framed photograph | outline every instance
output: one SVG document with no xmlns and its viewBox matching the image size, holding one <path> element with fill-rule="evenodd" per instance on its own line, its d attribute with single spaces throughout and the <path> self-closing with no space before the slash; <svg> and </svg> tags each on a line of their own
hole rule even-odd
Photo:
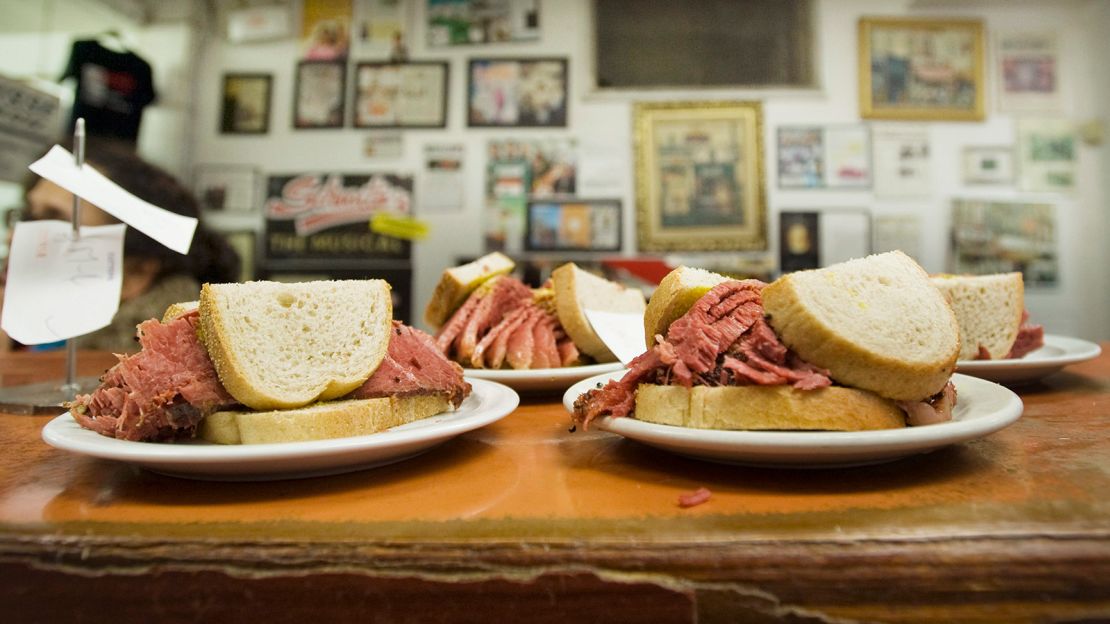
<svg viewBox="0 0 1110 624">
<path fill-rule="evenodd" d="M 872 135 L 872 150 L 875 162 L 874 189 L 876 196 L 894 198 L 930 196 L 932 189 L 931 145 L 928 127 L 914 125 L 906 126 L 884 125 L 873 128 Z"/>
<path fill-rule="evenodd" d="M 527 236 L 524 248 L 529 251 L 602 251 L 613 252 L 621 250 L 621 200 L 586 200 L 573 198 L 569 199 L 549 199 L 528 201 L 527 210 Z"/>
<path fill-rule="evenodd" d="M 1021 271 L 1026 288 L 1058 285 L 1059 273 L 1055 213 L 1052 204 L 958 199 L 953 201 L 951 273 L 986 274 Z"/>
<path fill-rule="evenodd" d="M 871 148 L 868 127 L 860 125 L 823 127 L 809 126 L 782 126 L 777 130 L 778 150 L 778 182 L 781 189 L 811 189 L 832 188 L 865 189 L 871 187 Z"/>
<path fill-rule="evenodd" d="M 532 58 L 528 59 L 471 59 L 469 63 L 468 107 L 468 127 L 565 127 L 567 123 L 568 62 L 566 58 Z"/>
<path fill-rule="evenodd" d="M 540 0 L 427 0 L 425 9 L 427 40 L 428 47 L 434 47 L 509 42 L 537 41 L 540 36 Z"/>
<path fill-rule="evenodd" d="M 210 212 L 234 212 L 245 213 L 257 211 L 258 207 L 257 195 L 259 180 L 259 173 L 257 169 L 249 166 L 230 164 L 202 164 L 196 166 L 194 176 L 194 192 L 202 210 Z"/>
<path fill-rule="evenodd" d="M 374 63 L 357 63 L 355 79 L 354 127 L 359 128 L 446 128 L 447 122 L 448 62 Z"/>
<path fill-rule="evenodd" d="M 820 244 L 819 213 L 815 211 L 784 211 L 779 213 L 779 242 L 780 270 L 783 274 L 801 270 L 820 268 Z"/>
<path fill-rule="evenodd" d="M 485 210 L 483 227 L 487 251 L 503 251 L 510 254 L 520 252 L 526 238 L 527 200 L 577 194 L 578 146 L 576 139 L 561 137 L 552 138 L 490 140 L 487 147 L 487 171 L 485 183 Z"/>
<path fill-rule="evenodd" d="M 346 59 L 349 53 L 353 3 L 349 0 L 301 0 L 301 46 L 303 59 L 313 61 L 330 61 Z"/>
<path fill-rule="evenodd" d="M 221 134 L 264 134 L 268 133 L 271 104 L 272 78 L 271 74 L 245 74 L 233 73 L 224 75 L 222 97 L 220 130 Z"/>
<path fill-rule="evenodd" d="M 797 211 L 787 210 L 779 212 L 779 243 L 780 271 L 784 273 L 821 267 L 855 258 L 864 257 L 872 252 L 871 216 L 869 210 L 849 208 L 830 209 Z"/>
<path fill-rule="evenodd" d="M 998 109 L 1003 112 L 1032 112 L 1049 113 L 1058 112 L 1061 108 L 1060 70 L 1057 37 L 1053 32 L 1008 32 L 997 35 L 996 53 L 998 76 Z"/>
<path fill-rule="evenodd" d="M 294 94 L 294 127 L 300 129 L 325 128 L 343 128 L 345 111 L 345 62 L 303 61 L 297 64 Z"/>
<path fill-rule="evenodd" d="M 963 148 L 963 180 L 965 184 L 974 185 L 986 184 L 995 185 L 1013 184 L 1015 176 L 1014 156 L 1012 147 L 1006 146 L 969 146 Z"/>
<path fill-rule="evenodd" d="M 950 20 L 865 17 L 859 20 L 858 37 L 861 117 L 872 119 L 913 120 L 982 120 L 985 114 L 984 39 L 982 22 L 975 20 Z"/>
<path fill-rule="evenodd" d="M 713 101 L 709 102 L 669 102 L 636 104 L 634 110 L 634 140 L 638 243 L 638 251 L 674 251 L 763 250 L 767 249 L 766 216 L 762 154 L 762 110 L 759 101 Z"/>
<path fill-rule="evenodd" d="M 1077 135 L 1074 122 L 1064 119 L 1020 119 L 1017 127 L 1019 158 L 1020 186 L 1022 190 L 1036 192 L 1058 192 L 1069 193 L 1075 191 L 1077 170 Z"/>
</svg>

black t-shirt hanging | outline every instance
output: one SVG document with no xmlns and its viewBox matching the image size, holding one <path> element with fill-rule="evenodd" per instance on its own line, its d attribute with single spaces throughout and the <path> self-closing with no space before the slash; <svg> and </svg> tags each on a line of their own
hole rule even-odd
<svg viewBox="0 0 1110 624">
<path fill-rule="evenodd" d="M 105 48 L 96 40 L 74 41 L 69 62 L 62 78 L 75 77 L 77 81 L 71 124 L 79 117 L 85 117 L 88 134 L 120 138 L 133 143 L 137 141 L 143 108 L 155 100 L 150 64 L 132 52 L 118 52 Z"/>
</svg>

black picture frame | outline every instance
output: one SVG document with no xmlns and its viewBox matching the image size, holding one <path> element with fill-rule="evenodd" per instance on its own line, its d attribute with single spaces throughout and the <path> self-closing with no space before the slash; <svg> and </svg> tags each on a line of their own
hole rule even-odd
<svg viewBox="0 0 1110 624">
<path fill-rule="evenodd" d="M 272 88 L 273 78 L 271 74 L 263 73 L 227 73 L 223 75 L 221 95 L 220 134 L 240 134 L 255 135 L 269 133 L 272 96 Z"/>
<path fill-rule="evenodd" d="M 381 62 L 360 62 L 356 64 L 353 80 L 353 103 L 352 124 L 354 128 L 369 129 L 383 129 L 414 128 L 431 129 L 446 128 L 450 67 L 447 61 L 420 61 L 403 63 Z M 383 74 L 391 71 L 396 72 L 399 83 L 390 95 L 388 86 L 379 90 L 378 105 L 392 107 L 395 121 L 391 123 L 370 121 L 375 114 L 387 117 L 391 115 L 363 110 L 367 107 L 374 106 L 374 102 L 368 101 L 372 97 L 364 83 L 368 74 Z M 412 80 L 414 73 L 422 71 L 434 73 L 438 71 L 440 75 L 431 77 L 430 81 L 424 83 L 425 89 L 435 83 L 439 92 L 426 94 L 431 101 L 422 102 L 417 99 L 420 93 L 405 94 L 406 86 L 411 90 L 419 88 Z M 422 115 L 407 120 L 403 117 L 415 115 L 416 111 L 423 111 Z M 428 121 L 428 111 L 435 111 L 435 120 Z"/>
<path fill-rule="evenodd" d="M 479 128 L 502 127 L 511 128 L 534 127 L 566 127 L 568 122 L 569 65 L 566 57 L 531 58 L 471 58 L 468 65 L 467 108 L 467 126 Z M 510 83 L 514 88 L 506 89 L 498 83 Z M 511 100 L 508 94 L 516 94 Z"/>
<path fill-rule="evenodd" d="M 297 129 L 319 129 L 340 128 L 344 126 L 346 114 L 346 61 L 299 61 L 296 66 L 293 109 L 293 127 Z M 328 73 L 335 82 L 333 88 L 328 93 Z M 330 106 L 325 112 L 310 109 L 309 104 L 313 108 L 322 108 Z M 319 75 L 309 77 L 306 72 L 312 72 Z M 322 101 L 314 101 L 307 98 L 316 98 Z"/>
<path fill-rule="evenodd" d="M 574 197 L 531 199 L 527 203 L 524 247 L 527 252 L 620 252 L 623 244 L 623 207 L 620 199 L 583 199 Z"/>
<path fill-rule="evenodd" d="M 871 254 L 874 248 L 871 211 L 867 208 L 836 207 L 828 208 L 784 209 L 779 211 L 779 273 L 818 268 Z"/>
</svg>

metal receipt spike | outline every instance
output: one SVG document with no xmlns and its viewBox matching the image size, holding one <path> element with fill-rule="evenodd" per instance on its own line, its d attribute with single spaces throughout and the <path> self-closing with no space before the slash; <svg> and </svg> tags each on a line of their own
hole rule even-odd
<svg viewBox="0 0 1110 624">
<path fill-rule="evenodd" d="M 72 400 L 78 393 L 89 392 L 99 386 L 99 379 L 95 377 L 76 378 L 76 338 L 66 339 L 65 380 L 59 385 L 58 381 L 47 382 L 0 388 L 0 411 L 16 414 L 44 414 L 64 412 L 63 402 Z M 85 123 L 83 118 L 79 118 L 76 123 L 74 138 L 74 149 L 77 167 L 83 166 L 85 157 Z M 80 217 L 81 199 L 74 193 L 72 221 L 72 235 L 75 240 L 80 236 Z"/>
<path fill-rule="evenodd" d="M 69 400 L 75 397 L 80 388 L 76 380 L 76 337 L 66 339 L 66 374 L 65 381 L 61 388 Z M 75 162 L 78 169 L 83 168 L 85 157 L 85 122 L 84 118 L 77 118 L 74 137 L 74 148 Z M 81 198 L 74 192 L 71 220 L 72 226 L 72 237 L 75 242 L 80 239 L 81 209 Z"/>
</svg>

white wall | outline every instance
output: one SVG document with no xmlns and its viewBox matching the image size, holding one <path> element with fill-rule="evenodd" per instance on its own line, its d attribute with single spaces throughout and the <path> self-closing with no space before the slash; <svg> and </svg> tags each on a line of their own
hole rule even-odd
<svg viewBox="0 0 1110 624">
<path fill-rule="evenodd" d="M 625 232 L 634 232 L 631 103 L 637 96 L 591 93 L 589 77 L 591 58 L 590 0 L 569 0 L 542 3 L 542 42 L 426 50 L 424 44 L 423 1 L 410 2 L 409 48 L 412 59 L 450 60 L 451 70 L 448 129 L 404 132 L 404 156 L 398 161 L 368 159 L 361 154 L 367 130 L 291 130 L 293 72 L 298 52 L 296 40 L 233 46 L 214 33 L 201 46 L 196 95 L 195 163 L 248 163 L 274 174 L 307 171 L 408 171 L 419 177 L 424 144 L 451 142 L 466 145 L 465 211 L 458 215 L 435 216 L 431 237 L 415 248 L 414 311 L 423 309 L 442 268 L 461 256 L 481 253 L 485 144 L 492 138 L 575 137 L 581 147 L 580 168 L 589 167 L 591 153 L 616 154 L 624 163 L 613 182 L 626 208 Z M 723 91 L 638 94 L 645 99 L 683 99 L 755 98 L 764 99 L 766 186 L 772 229 L 778 209 L 809 207 L 868 207 L 876 214 L 909 212 L 920 216 L 925 226 L 922 262 L 929 271 L 944 270 L 952 197 L 981 197 L 1049 201 L 1057 205 L 1061 279 L 1057 288 L 1027 292 L 1027 304 L 1035 320 L 1045 324 L 1049 332 L 1099 339 L 1110 339 L 1110 308 L 1105 198 L 1110 196 L 1110 161 L 1106 148 L 1080 147 L 1080 186 L 1073 197 L 1023 193 L 1010 189 L 986 192 L 961 185 L 959 156 L 964 145 L 1013 144 L 1015 136 L 1014 119 L 993 111 L 993 66 L 989 72 L 987 121 L 980 123 L 931 123 L 934 196 L 908 201 L 877 200 L 871 192 L 780 191 L 774 176 L 774 131 L 779 125 L 858 122 L 856 24 L 861 15 L 969 16 L 983 18 L 988 33 L 1005 29 L 1055 29 L 1060 33 L 1066 116 L 1079 120 L 1105 118 L 1110 89 L 1104 66 L 1110 25 L 1106 3 L 1099 0 L 1032 3 L 996 2 L 960 3 L 912 3 L 907 0 L 817 0 L 818 58 L 823 88 L 800 93 Z M 466 129 L 465 124 L 466 60 L 472 56 L 568 56 L 571 76 L 569 126 L 564 129 Z M 218 135 L 221 75 L 231 71 L 272 72 L 275 77 L 270 134 L 260 137 Z M 634 236 L 626 236 L 626 253 L 633 253 Z"/>
</svg>

